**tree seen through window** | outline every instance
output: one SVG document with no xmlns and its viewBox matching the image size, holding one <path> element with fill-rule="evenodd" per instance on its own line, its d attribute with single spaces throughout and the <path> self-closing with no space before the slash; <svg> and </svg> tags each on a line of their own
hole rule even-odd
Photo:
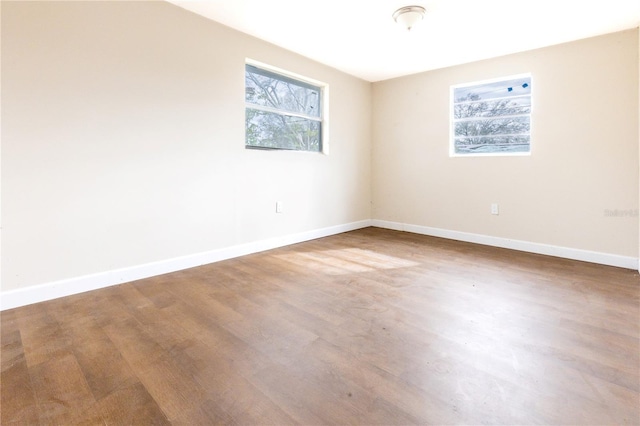
<svg viewBox="0 0 640 426">
<path fill-rule="evenodd" d="M 453 153 L 457 155 L 474 154 L 519 153 L 530 153 L 531 75 L 508 78 L 503 80 L 477 84 L 460 86 L 452 88 L 453 110 L 452 122 L 453 148 Z"/>
<path fill-rule="evenodd" d="M 245 78 L 245 90 L 246 112 L 245 120 L 246 136 L 246 147 L 252 148 L 298 150 L 309 151 L 322 151 L 322 88 L 314 85 L 250 65 L 246 65 Z"/>
</svg>

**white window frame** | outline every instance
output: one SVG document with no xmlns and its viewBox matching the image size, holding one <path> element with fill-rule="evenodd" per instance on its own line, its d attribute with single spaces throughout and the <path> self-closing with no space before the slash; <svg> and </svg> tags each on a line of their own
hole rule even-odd
<svg viewBox="0 0 640 426">
<path fill-rule="evenodd" d="M 246 127 L 245 130 L 245 148 L 249 150 L 281 151 L 303 153 L 318 153 L 328 155 L 329 151 L 329 86 L 327 83 L 317 80 L 295 73 L 258 61 L 246 57 L 244 71 L 246 74 L 246 64 L 286 78 L 319 88 L 321 113 L 319 118 L 295 113 L 287 112 L 266 106 L 257 105 L 245 101 L 245 112 L 248 108 L 281 114 L 294 117 L 301 117 L 306 119 L 317 120 L 320 124 L 320 151 L 302 150 L 296 150 L 284 148 L 272 148 L 255 146 L 246 144 Z"/>
<path fill-rule="evenodd" d="M 449 153 L 450 157 L 484 157 L 515 156 L 530 156 L 532 152 L 532 131 L 533 109 L 533 78 L 531 73 L 524 73 L 520 74 L 512 75 L 502 77 L 453 85 L 450 88 L 450 122 Z M 461 88 L 485 85 L 502 81 L 506 82 L 515 79 L 528 79 L 531 87 L 531 92 L 529 96 L 531 101 L 530 113 L 518 116 L 528 116 L 529 120 L 529 150 L 525 152 L 492 152 L 456 153 L 455 138 L 455 124 L 457 121 L 454 116 L 455 100 L 455 90 Z"/>
</svg>

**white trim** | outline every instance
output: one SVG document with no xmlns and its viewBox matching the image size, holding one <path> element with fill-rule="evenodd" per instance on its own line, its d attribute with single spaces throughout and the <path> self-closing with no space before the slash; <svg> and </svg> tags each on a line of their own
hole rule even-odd
<svg viewBox="0 0 640 426">
<path fill-rule="evenodd" d="M 639 270 L 639 259 L 632 257 L 551 245 L 471 233 L 388 221 L 380 220 L 372 220 L 372 226 L 377 227 L 461 241 L 533 253 L 582 261 L 636 270 Z"/>
<path fill-rule="evenodd" d="M 301 81 L 308 84 L 322 88 L 329 85 L 325 82 L 321 81 L 281 68 L 259 61 L 249 58 L 245 58 L 245 64 L 248 65 L 263 69 L 263 70 L 282 75 L 292 79 Z"/>
<path fill-rule="evenodd" d="M 372 226 L 376 227 L 492 246 L 606 265 L 638 270 L 640 269 L 639 259 L 631 257 L 524 241 L 429 227 L 382 220 L 364 220 L 360 221 L 253 242 L 146 264 L 67 279 L 0 293 L 0 311 L 63 297 L 190 268 L 315 239 Z"/>
<path fill-rule="evenodd" d="M 205 252 L 129 267 L 42 284 L 0 293 L 0 311 L 94 290 L 115 285 L 190 268 L 276 248 L 359 229 L 371 226 L 371 219 L 339 225 L 242 244 Z"/>
<path fill-rule="evenodd" d="M 521 73 L 517 74 L 498 77 L 483 80 L 461 83 L 455 84 L 450 87 L 457 88 L 461 88 L 479 85 L 484 85 L 504 81 L 518 79 L 522 78 L 531 77 L 532 73 L 530 72 Z"/>
<path fill-rule="evenodd" d="M 301 118 L 316 122 L 322 123 L 322 117 L 313 116 L 305 114 L 292 112 L 285 110 L 267 106 L 259 105 L 248 102 L 245 103 L 245 108 L 260 111 L 268 112 L 280 115 L 291 117 Z M 509 135 L 500 135 L 503 136 L 511 136 Z"/>
</svg>

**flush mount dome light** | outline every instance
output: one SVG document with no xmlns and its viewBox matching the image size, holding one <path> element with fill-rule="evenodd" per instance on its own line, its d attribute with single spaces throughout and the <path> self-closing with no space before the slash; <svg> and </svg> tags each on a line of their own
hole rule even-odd
<svg viewBox="0 0 640 426">
<path fill-rule="evenodd" d="M 401 25 L 409 31 L 418 23 L 423 20 L 426 11 L 424 7 L 414 5 L 412 6 L 406 6 L 401 8 L 397 10 L 392 14 L 393 18 L 397 23 Z"/>
</svg>

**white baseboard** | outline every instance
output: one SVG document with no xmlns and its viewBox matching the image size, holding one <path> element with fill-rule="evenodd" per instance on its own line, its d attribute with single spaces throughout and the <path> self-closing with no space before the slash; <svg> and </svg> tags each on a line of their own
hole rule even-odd
<svg viewBox="0 0 640 426">
<path fill-rule="evenodd" d="M 639 270 L 639 262 L 637 258 L 510 239 L 381 220 L 365 220 L 356 222 L 258 241 L 141 265 L 67 279 L 0 293 L 0 311 L 89 291 L 216 262 L 302 242 L 363 228 L 371 226 L 498 247 L 625 268 Z"/>
<path fill-rule="evenodd" d="M 114 270 L 32 286 L 26 288 L 3 292 L 0 296 L 0 311 L 45 301 L 150 277 L 259 252 L 315 239 L 350 231 L 371 226 L 371 220 L 359 221 L 295 234 L 247 243 L 196 254 Z"/>
<path fill-rule="evenodd" d="M 372 226 L 401 231 L 474 243 L 552 256 L 636 270 L 639 270 L 639 259 L 637 258 L 578 249 L 562 247 L 519 240 L 510 239 L 443 229 L 379 220 L 372 220 Z"/>
</svg>

